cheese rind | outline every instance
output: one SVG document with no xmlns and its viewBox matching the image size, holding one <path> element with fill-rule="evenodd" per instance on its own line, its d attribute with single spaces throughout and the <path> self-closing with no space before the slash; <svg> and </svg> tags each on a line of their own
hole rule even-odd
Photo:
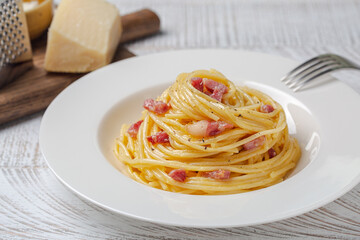
<svg viewBox="0 0 360 240">
<path fill-rule="evenodd" d="M 122 29 L 120 17 L 118 11 L 115 6 L 103 0 L 62 0 L 58 8 L 48 33 L 48 40 L 45 58 L 45 68 L 47 71 L 62 72 L 88 72 L 106 65 L 111 61 L 115 52 L 120 39 Z"/>
</svg>

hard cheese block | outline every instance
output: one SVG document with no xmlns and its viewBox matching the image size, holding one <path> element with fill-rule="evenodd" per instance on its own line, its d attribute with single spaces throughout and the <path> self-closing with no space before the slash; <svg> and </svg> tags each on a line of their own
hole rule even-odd
<svg viewBox="0 0 360 240">
<path fill-rule="evenodd" d="M 48 39 L 45 58 L 45 70 L 55 72 L 74 72 L 78 73 L 91 71 L 110 63 L 119 42 L 122 30 L 120 16 L 116 7 L 109 3 L 103 0 L 62 0 L 59 5 L 52 22 L 48 34 Z"/>
</svg>

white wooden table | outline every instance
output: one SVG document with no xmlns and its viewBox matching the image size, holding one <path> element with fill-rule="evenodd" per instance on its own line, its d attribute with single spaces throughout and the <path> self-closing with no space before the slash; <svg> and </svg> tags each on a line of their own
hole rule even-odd
<svg viewBox="0 0 360 240">
<path fill-rule="evenodd" d="M 248 227 L 223 229 L 203 229 L 172 227 L 144 222 L 115 214 L 79 198 L 59 182 L 47 166 L 39 149 L 39 129 L 43 112 L 35 114 L 0 126 L 0 239 L 280 239 L 360 239 L 360 185 L 337 200 L 321 208 L 294 218 L 268 224 Z M 193 48 L 226 48 L 265 52 L 296 59 L 301 61 L 318 54 L 328 52 L 338 53 L 360 63 L 360 1 L 352 0 L 284 0 L 224 1 L 190 0 L 181 1 L 171 0 L 113 0 L 123 14 L 148 7 L 157 12 L 162 20 L 162 34 L 126 45 L 130 50 L 139 55 L 176 49 Z M 360 73 L 354 71 L 338 72 L 337 77 L 351 85 L 360 93 Z"/>
</svg>

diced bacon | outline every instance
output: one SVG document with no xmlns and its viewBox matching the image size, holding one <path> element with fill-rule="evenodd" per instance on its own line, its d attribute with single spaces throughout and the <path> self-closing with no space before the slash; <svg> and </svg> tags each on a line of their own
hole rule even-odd
<svg viewBox="0 0 360 240">
<path fill-rule="evenodd" d="M 224 121 L 211 121 L 213 122 L 209 122 L 209 124 L 207 128 L 206 135 L 207 136 L 213 136 L 217 135 L 221 133 L 227 129 L 232 129 L 234 127 L 233 125 L 228 123 Z"/>
<path fill-rule="evenodd" d="M 214 136 L 222 132 L 222 131 L 219 130 L 219 123 L 214 121 L 210 121 L 212 122 L 208 122 L 208 125 L 206 131 L 205 136 Z"/>
<path fill-rule="evenodd" d="M 274 109 L 272 105 L 262 105 L 260 108 L 260 112 L 265 113 L 270 113 L 274 111 Z"/>
<path fill-rule="evenodd" d="M 211 79 L 208 79 L 204 78 L 203 80 L 205 88 L 210 92 L 212 93 L 210 94 L 206 94 L 213 98 L 221 102 L 223 95 L 228 92 L 228 88 L 223 84 L 215 81 Z"/>
<path fill-rule="evenodd" d="M 219 85 L 223 85 L 225 88 L 226 86 L 218 82 L 211 79 L 205 78 L 204 79 L 203 78 L 204 86 L 212 92 L 216 89 L 215 88 L 219 86 Z"/>
<path fill-rule="evenodd" d="M 130 136 L 134 138 L 135 137 L 136 137 L 141 124 L 142 124 L 143 120 L 141 120 L 135 123 L 130 126 L 127 132 L 128 132 Z"/>
<path fill-rule="evenodd" d="M 163 114 L 167 112 L 170 108 L 170 105 L 162 101 L 156 101 L 152 99 L 146 99 L 144 102 L 143 107 L 149 111 L 150 111 L 157 114 Z"/>
<path fill-rule="evenodd" d="M 227 129 L 230 129 L 234 127 L 233 125 L 228 123 L 224 121 L 216 121 L 200 120 L 202 121 L 198 121 L 191 124 L 186 125 L 186 129 L 189 134 L 193 136 L 200 137 L 214 136 L 221 133 Z"/>
<path fill-rule="evenodd" d="M 244 144 L 243 146 L 244 150 L 250 150 L 258 147 L 263 145 L 264 144 L 266 139 L 265 136 L 261 136 L 249 142 Z"/>
<path fill-rule="evenodd" d="M 162 131 L 160 132 L 159 132 L 154 135 L 149 136 L 148 135 L 147 140 L 150 142 L 154 144 L 157 143 L 165 143 L 169 142 L 169 137 L 167 133 L 163 131 Z"/>
<path fill-rule="evenodd" d="M 226 93 L 227 91 L 227 87 L 225 85 L 221 85 L 223 86 L 216 87 L 212 94 L 209 96 L 215 99 L 220 102 L 222 101 L 222 98 L 225 92 Z"/>
<path fill-rule="evenodd" d="M 222 132 L 226 130 L 227 129 L 231 129 L 235 126 L 232 124 L 228 123 L 224 121 L 217 121 L 219 124 L 219 130 Z"/>
<path fill-rule="evenodd" d="M 193 87 L 211 97 L 221 102 L 223 95 L 228 92 L 228 88 L 223 84 L 215 81 L 211 79 L 196 77 L 191 78 L 191 83 Z"/>
<path fill-rule="evenodd" d="M 176 181 L 180 182 L 184 182 L 186 178 L 186 174 L 185 170 L 181 169 L 174 169 L 176 170 L 172 170 L 168 175 Z"/>
<path fill-rule="evenodd" d="M 218 169 L 219 170 L 215 170 L 210 172 L 206 172 L 202 173 L 202 175 L 201 176 L 210 178 L 218 180 L 225 180 L 230 178 L 230 173 L 232 173 L 228 170 Z"/>
<path fill-rule="evenodd" d="M 272 158 L 276 156 L 277 155 L 276 151 L 272 148 L 271 148 L 268 150 L 269 158 Z"/>
<path fill-rule="evenodd" d="M 195 77 L 191 78 L 191 83 L 193 87 L 202 92 L 203 92 L 203 79 L 199 77 Z"/>
</svg>

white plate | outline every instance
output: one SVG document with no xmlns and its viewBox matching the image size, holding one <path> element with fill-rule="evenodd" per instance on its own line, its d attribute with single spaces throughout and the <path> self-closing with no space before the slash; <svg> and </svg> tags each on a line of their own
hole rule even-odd
<svg viewBox="0 0 360 240">
<path fill-rule="evenodd" d="M 42 120 L 40 132 L 40 143 L 43 154 L 53 172 L 62 182 L 76 193 L 90 201 L 112 211 L 143 220 L 169 225 L 199 227 L 221 227 L 244 226 L 265 223 L 283 219 L 301 214 L 319 207 L 336 199 L 354 187 L 360 180 L 360 163 L 359 144 L 360 128 L 359 95 L 341 82 L 335 81 L 294 94 L 278 80 L 298 63 L 281 57 L 259 53 L 229 50 L 186 50 L 136 57 L 115 63 L 86 75 L 72 84 L 56 97 L 46 111 Z M 217 196 L 197 196 L 172 193 L 147 187 L 126 177 L 109 163 L 115 160 L 112 151 L 114 140 L 118 135 L 121 124 L 125 122 L 130 123 L 139 118 L 143 100 L 149 97 L 155 97 L 168 86 L 172 84 L 179 73 L 208 68 L 214 68 L 225 74 L 232 81 L 239 84 L 243 83 L 268 93 L 284 107 L 287 115 L 290 132 L 299 140 L 303 153 L 301 160 L 292 176 L 283 182 L 268 188 L 247 193 Z"/>
</svg>

